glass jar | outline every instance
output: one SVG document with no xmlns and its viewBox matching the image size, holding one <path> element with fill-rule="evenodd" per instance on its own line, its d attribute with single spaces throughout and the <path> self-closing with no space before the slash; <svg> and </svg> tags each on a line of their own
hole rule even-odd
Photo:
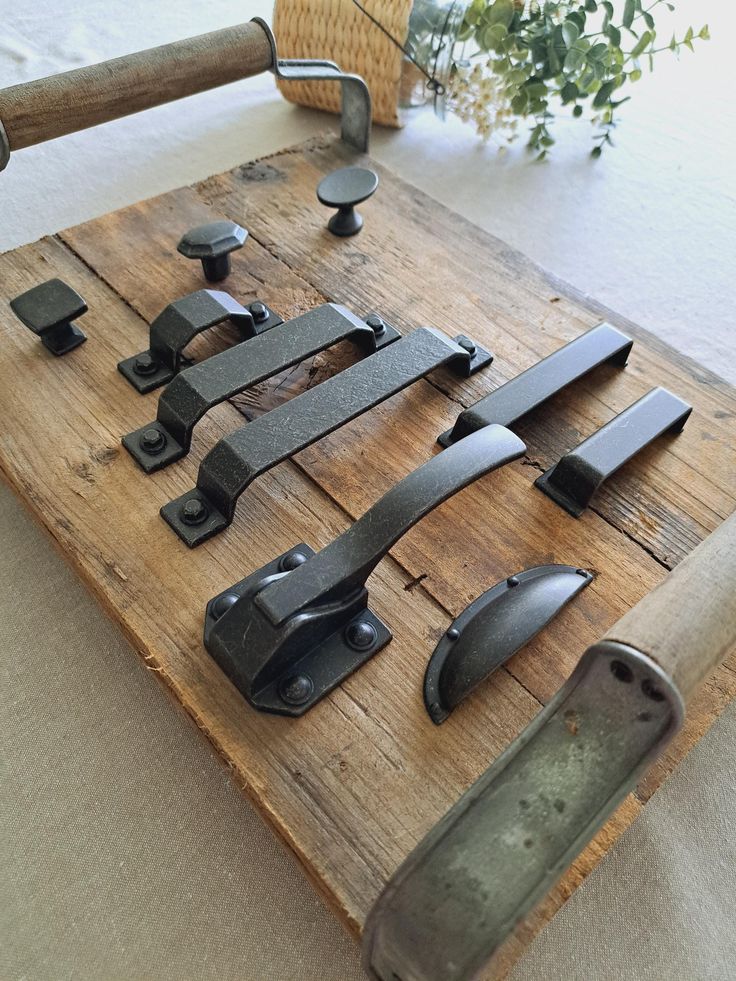
<svg viewBox="0 0 736 981">
<path fill-rule="evenodd" d="M 444 119 L 446 103 L 446 92 L 455 58 L 455 50 L 466 12 L 473 0 L 414 0 L 409 20 L 405 48 L 406 54 L 403 62 L 399 104 L 402 110 L 417 108 L 433 100 L 436 113 Z"/>
</svg>

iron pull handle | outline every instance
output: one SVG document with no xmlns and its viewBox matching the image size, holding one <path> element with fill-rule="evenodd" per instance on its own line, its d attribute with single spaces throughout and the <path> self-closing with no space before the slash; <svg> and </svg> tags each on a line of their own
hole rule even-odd
<svg viewBox="0 0 736 981">
<path fill-rule="evenodd" d="M 585 333 L 503 385 L 460 414 L 452 430 L 443 433 L 438 440 L 444 447 L 489 424 L 512 425 L 529 412 L 538 407 L 557 393 L 604 363 L 625 367 L 633 340 L 611 325 L 603 323 Z"/>
<path fill-rule="evenodd" d="M 201 464 L 196 488 L 164 506 L 161 511 L 163 517 L 189 547 L 197 546 L 231 524 L 239 497 L 255 478 L 443 365 L 466 377 L 492 361 L 491 355 L 463 336 L 453 341 L 433 328 L 419 328 L 383 350 L 253 421 L 224 438 L 210 451 Z"/>
<path fill-rule="evenodd" d="M 367 578 L 396 542 L 424 516 L 477 479 L 523 455 L 526 447 L 518 437 L 501 426 L 490 426 L 435 457 L 398 483 L 349 529 L 318 553 L 302 543 L 211 601 L 207 608 L 204 639 L 208 651 L 253 707 L 268 713 L 296 716 L 304 713 L 390 641 L 391 630 L 368 608 Z"/>
<path fill-rule="evenodd" d="M 325 304 L 305 314 L 254 337 L 246 344 L 237 345 L 187 369 L 173 379 L 160 396 L 157 419 L 124 437 L 122 443 L 146 473 L 154 473 L 189 453 L 195 425 L 215 406 L 278 373 L 346 339 L 352 340 L 368 354 L 400 338 L 399 331 L 374 316 L 364 322 L 340 305 Z"/>
<path fill-rule="evenodd" d="M 140 394 L 147 394 L 172 380 L 184 366 L 193 363 L 184 358 L 183 352 L 189 343 L 197 336 L 212 328 L 229 321 L 238 331 L 242 340 L 254 337 L 282 322 L 281 318 L 259 301 L 252 303 L 249 308 L 244 307 L 226 292 L 204 289 L 189 294 L 171 303 L 155 318 L 150 327 L 148 349 L 118 363 L 118 370 Z"/>
<path fill-rule="evenodd" d="M 675 434 L 681 432 L 692 411 L 692 407 L 664 388 L 656 388 L 625 410 L 563 457 L 535 481 L 535 485 L 573 516 L 579 517 L 588 506 L 593 496 L 604 482 L 634 456 L 656 439 L 666 433 Z"/>
</svg>

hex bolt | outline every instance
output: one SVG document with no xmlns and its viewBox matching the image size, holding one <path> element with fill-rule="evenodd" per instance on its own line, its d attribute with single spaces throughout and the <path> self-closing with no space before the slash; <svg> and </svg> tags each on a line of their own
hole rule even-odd
<svg viewBox="0 0 736 981">
<path fill-rule="evenodd" d="M 345 639 L 348 645 L 354 649 L 360 651 L 364 651 L 370 649 L 376 642 L 378 634 L 375 627 L 367 621 L 363 620 L 359 620 L 352 623 L 346 628 L 345 635 Z"/>
<path fill-rule="evenodd" d="M 189 526 L 196 526 L 201 524 L 206 520 L 209 515 L 209 510 L 203 501 L 197 498 L 192 498 L 184 503 L 180 510 L 180 516 L 183 523 Z"/>
<path fill-rule="evenodd" d="M 461 335 L 456 339 L 456 343 L 465 350 L 469 354 L 471 358 L 475 356 L 477 352 L 477 346 L 472 340 L 465 335 Z"/>
<path fill-rule="evenodd" d="M 279 563 L 279 569 L 283 572 L 289 572 L 294 570 L 307 561 L 307 557 L 303 553 L 297 552 L 293 552 L 284 556 Z"/>
<path fill-rule="evenodd" d="M 269 311 L 265 304 L 259 301 L 256 301 L 249 306 L 250 311 L 256 323 L 262 323 L 268 320 L 269 316 Z"/>
<path fill-rule="evenodd" d="M 86 302 L 76 291 L 62 280 L 55 278 L 38 285 L 10 301 L 11 308 L 20 321 L 41 339 L 42 344 L 54 355 L 61 356 L 73 350 L 86 340 L 86 335 L 72 322 L 89 310 Z"/>
<path fill-rule="evenodd" d="M 288 704 L 296 706 L 301 705 L 308 701 L 314 690 L 314 684 L 311 678 L 306 675 L 297 675 L 284 680 L 279 686 L 279 694 L 282 700 Z"/>
<path fill-rule="evenodd" d="M 386 325 L 382 318 L 377 313 L 371 313 L 366 319 L 366 324 L 371 327 L 377 337 L 378 337 L 384 334 L 386 330 Z"/>
<path fill-rule="evenodd" d="M 145 352 L 136 357 L 133 369 L 136 374 L 145 377 L 153 374 L 159 369 L 159 363 L 150 352 Z"/>
<path fill-rule="evenodd" d="M 139 441 L 141 449 L 148 454 L 155 455 L 163 451 L 167 442 L 165 434 L 156 428 L 149 428 L 142 433 Z"/>
<path fill-rule="evenodd" d="M 221 282 L 231 273 L 231 253 L 243 247 L 248 237 L 248 231 L 233 221 L 223 220 L 201 225 L 189 230 L 182 238 L 176 249 L 187 258 L 201 260 L 203 271 L 206 279 L 211 282 Z"/>
<path fill-rule="evenodd" d="M 237 602 L 239 598 L 235 593 L 229 592 L 221 594 L 213 603 L 210 611 L 213 619 L 218 620 L 228 612 Z"/>
</svg>

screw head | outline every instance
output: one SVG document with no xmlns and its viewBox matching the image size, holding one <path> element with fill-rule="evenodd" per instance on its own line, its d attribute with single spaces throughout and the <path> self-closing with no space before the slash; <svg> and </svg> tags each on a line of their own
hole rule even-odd
<svg viewBox="0 0 736 981">
<path fill-rule="evenodd" d="M 293 705 L 301 705 L 308 701 L 314 690 L 314 684 L 311 678 L 307 675 L 296 675 L 284 680 L 279 686 L 279 694 L 282 700 L 288 704 Z"/>
<path fill-rule="evenodd" d="M 153 374 L 159 369 L 159 362 L 148 352 L 144 352 L 136 358 L 133 369 L 137 375 L 145 377 Z"/>
<path fill-rule="evenodd" d="M 507 585 L 511 588 L 515 587 L 519 585 L 520 581 L 516 576 L 512 576 L 507 579 Z"/>
<path fill-rule="evenodd" d="M 180 511 L 180 516 L 183 523 L 190 526 L 196 526 L 202 524 L 209 515 L 209 510 L 205 504 L 200 500 L 195 498 L 189 500 L 184 503 Z"/>
<path fill-rule="evenodd" d="M 345 632 L 345 639 L 348 645 L 354 649 L 360 651 L 364 651 L 370 649 L 377 641 L 377 632 L 375 627 L 370 623 L 364 620 L 359 620 L 349 625 Z"/>
<path fill-rule="evenodd" d="M 452 627 L 447 630 L 446 635 L 448 639 L 453 640 L 459 639 L 460 631 L 456 627 Z"/>
<path fill-rule="evenodd" d="M 297 552 L 292 552 L 282 558 L 279 564 L 280 571 L 285 572 L 289 572 L 294 570 L 307 561 L 307 557 L 303 553 Z"/>
<path fill-rule="evenodd" d="M 251 304 L 249 308 L 252 315 L 256 323 L 262 323 L 268 319 L 269 315 L 269 311 L 265 304 L 259 301 L 258 301 Z"/>
<path fill-rule="evenodd" d="M 147 453 L 154 455 L 162 452 L 166 445 L 167 440 L 165 434 L 156 428 L 151 428 L 144 431 L 140 437 L 139 444 L 142 450 Z"/>
<path fill-rule="evenodd" d="M 473 358 L 477 352 L 477 346 L 471 339 L 464 335 L 460 335 L 457 340 L 458 345 L 464 349 Z"/>
<path fill-rule="evenodd" d="M 218 620 L 235 605 L 239 598 L 235 593 L 225 593 L 218 597 L 211 607 L 211 614 L 214 620 Z"/>
<path fill-rule="evenodd" d="M 382 318 L 377 313 L 371 313 L 366 319 L 366 323 L 374 332 L 375 336 L 380 336 L 386 332 L 386 325 Z"/>
</svg>

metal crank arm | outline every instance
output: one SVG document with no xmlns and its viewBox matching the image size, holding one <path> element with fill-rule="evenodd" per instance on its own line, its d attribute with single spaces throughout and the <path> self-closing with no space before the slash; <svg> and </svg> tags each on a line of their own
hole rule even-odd
<svg viewBox="0 0 736 981">
<path fill-rule="evenodd" d="M 160 397 L 156 420 L 123 437 L 122 443 L 146 473 L 152 473 L 185 456 L 190 450 L 195 425 L 215 406 L 278 373 L 346 339 L 353 340 L 365 353 L 371 353 L 395 341 L 402 335 L 374 314 L 363 321 L 340 305 L 325 304 L 252 339 L 248 344 L 237 345 L 182 372 L 168 385 Z"/>
<path fill-rule="evenodd" d="M 150 326 L 149 349 L 120 362 L 117 368 L 138 392 L 146 394 L 167 383 L 185 366 L 192 363 L 183 357 L 183 351 L 196 336 L 229 320 L 238 330 L 242 339 L 252 338 L 283 322 L 281 318 L 260 301 L 255 301 L 246 309 L 226 292 L 204 289 L 192 293 L 168 305 Z"/>
<path fill-rule="evenodd" d="M 566 455 L 536 480 L 535 485 L 573 516 L 579 517 L 588 506 L 594 494 L 604 482 L 634 456 L 657 438 L 666 433 L 675 434 L 681 432 L 692 411 L 692 407 L 665 389 L 657 387 L 624 411 Z"/>
<path fill-rule="evenodd" d="M 465 378 L 491 362 L 493 356 L 462 336 L 453 341 L 433 328 L 419 328 L 383 350 L 253 421 L 224 438 L 207 454 L 200 467 L 196 488 L 164 506 L 160 514 L 189 547 L 197 546 L 232 523 L 239 497 L 256 477 L 445 364 Z"/>
<path fill-rule="evenodd" d="M 394 544 L 425 515 L 472 482 L 523 455 L 526 445 L 504 427 L 494 426 L 472 436 L 444 454 L 437 455 L 398 484 L 336 540 L 318 553 L 302 543 L 212 600 L 207 607 L 204 637 L 205 647 L 251 705 L 264 712 L 293 716 L 302 715 L 389 642 L 392 633 L 368 607 L 367 578 Z"/>
<path fill-rule="evenodd" d="M 736 514 L 730 518 L 585 653 L 567 684 L 430 832 L 394 874 L 368 916 L 363 937 L 364 963 L 371 977 L 385 981 L 470 981 L 485 967 L 483 978 L 505 978 L 510 950 L 505 945 L 516 932 L 535 925 L 530 915 L 619 805 L 682 725 L 685 704 L 736 645 Z"/>
<path fill-rule="evenodd" d="M 443 433 L 437 440 L 441 445 L 448 446 L 472 432 L 492 423 L 509 426 L 562 390 L 605 362 L 624 367 L 633 344 L 633 340 L 609 324 L 603 323 L 585 333 L 508 382 L 460 414 L 452 430 Z"/>
</svg>

